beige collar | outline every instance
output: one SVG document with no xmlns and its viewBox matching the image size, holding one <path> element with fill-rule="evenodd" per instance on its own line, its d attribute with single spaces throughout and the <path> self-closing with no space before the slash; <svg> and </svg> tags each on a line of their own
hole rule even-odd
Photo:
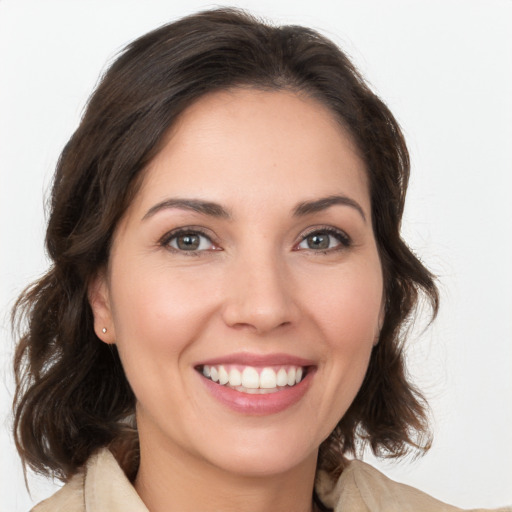
<svg viewBox="0 0 512 512">
<path fill-rule="evenodd" d="M 317 478 L 316 487 L 317 494 L 324 504 L 336 512 L 401 512 L 405 511 L 424 512 L 453 512 L 462 510 L 443 503 L 412 487 L 392 481 L 373 467 L 363 462 L 355 460 L 350 462 L 337 482 L 332 483 L 326 473 L 320 473 Z M 75 475 L 64 487 L 51 497 L 35 507 L 31 512 L 149 512 L 114 457 L 108 449 L 102 449 L 89 459 L 84 470 Z M 512 508 L 502 508 L 500 512 L 512 512 Z M 472 512 L 484 512 L 484 509 L 476 509 Z"/>
</svg>

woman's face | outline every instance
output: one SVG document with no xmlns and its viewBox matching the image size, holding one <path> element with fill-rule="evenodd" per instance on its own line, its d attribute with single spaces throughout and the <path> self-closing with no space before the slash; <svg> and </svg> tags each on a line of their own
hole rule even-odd
<svg viewBox="0 0 512 512">
<path fill-rule="evenodd" d="M 137 398 L 137 420 L 142 446 L 153 453 L 165 453 L 240 474 L 269 475 L 287 471 L 302 464 L 314 465 L 318 447 L 345 413 L 363 381 L 382 315 L 383 284 L 381 266 L 372 229 L 370 200 L 365 167 L 350 138 L 325 108 L 314 100 L 288 92 L 269 92 L 241 89 L 205 96 L 186 111 L 167 138 L 164 146 L 146 170 L 141 188 L 116 231 L 106 276 L 99 276 L 89 290 L 96 332 L 107 343 L 116 343 L 128 379 Z"/>
</svg>

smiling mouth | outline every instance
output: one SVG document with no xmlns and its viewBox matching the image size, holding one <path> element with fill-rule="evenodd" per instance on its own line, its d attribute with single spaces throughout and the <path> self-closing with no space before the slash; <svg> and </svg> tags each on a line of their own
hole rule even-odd
<svg viewBox="0 0 512 512">
<path fill-rule="evenodd" d="M 195 368 L 206 378 L 222 386 L 228 387 L 240 392 L 250 394 L 266 394 L 279 392 L 293 387 L 300 383 L 307 375 L 309 367 L 289 365 L 274 367 L 267 366 L 263 367 L 232 365 L 202 365 Z"/>
</svg>

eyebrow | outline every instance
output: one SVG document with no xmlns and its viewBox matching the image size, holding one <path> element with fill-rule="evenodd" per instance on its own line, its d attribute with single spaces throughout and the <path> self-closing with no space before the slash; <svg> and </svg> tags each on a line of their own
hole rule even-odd
<svg viewBox="0 0 512 512">
<path fill-rule="evenodd" d="M 294 216 L 299 216 L 299 217 L 323 211 L 334 205 L 342 205 L 354 208 L 361 216 L 365 222 L 367 221 L 363 208 L 354 200 L 349 197 L 342 195 L 333 195 L 310 201 L 301 202 L 294 208 Z"/>
<path fill-rule="evenodd" d="M 169 209 L 176 208 L 195 212 L 213 217 L 227 219 L 231 219 L 230 213 L 217 203 L 195 199 L 169 198 L 153 206 L 147 211 L 142 220 L 146 219 L 165 209 Z M 293 209 L 293 215 L 297 217 L 305 216 L 323 211 L 333 206 L 338 205 L 348 206 L 354 208 L 366 223 L 366 216 L 363 209 L 355 200 L 343 195 L 332 195 L 326 197 L 314 200 L 301 202 Z"/>
<path fill-rule="evenodd" d="M 173 208 L 188 210 L 214 217 L 227 219 L 231 218 L 230 214 L 223 207 L 216 203 L 195 199 L 169 198 L 151 207 L 144 216 L 142 220 L 144 220 L 154 215 L 161 210 Z"/>
</svg>

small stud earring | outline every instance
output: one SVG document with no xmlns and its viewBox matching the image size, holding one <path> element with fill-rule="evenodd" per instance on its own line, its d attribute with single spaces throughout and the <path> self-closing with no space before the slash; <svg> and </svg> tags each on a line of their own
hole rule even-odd
<svg viewBox="0 0 512 512">
<path fill-rule="evenodd" d="M 107 328 L 104 327 L 102 330 L 102 334 L 103 332 L 104 334 L 107 332 Z"/>
</svg>

